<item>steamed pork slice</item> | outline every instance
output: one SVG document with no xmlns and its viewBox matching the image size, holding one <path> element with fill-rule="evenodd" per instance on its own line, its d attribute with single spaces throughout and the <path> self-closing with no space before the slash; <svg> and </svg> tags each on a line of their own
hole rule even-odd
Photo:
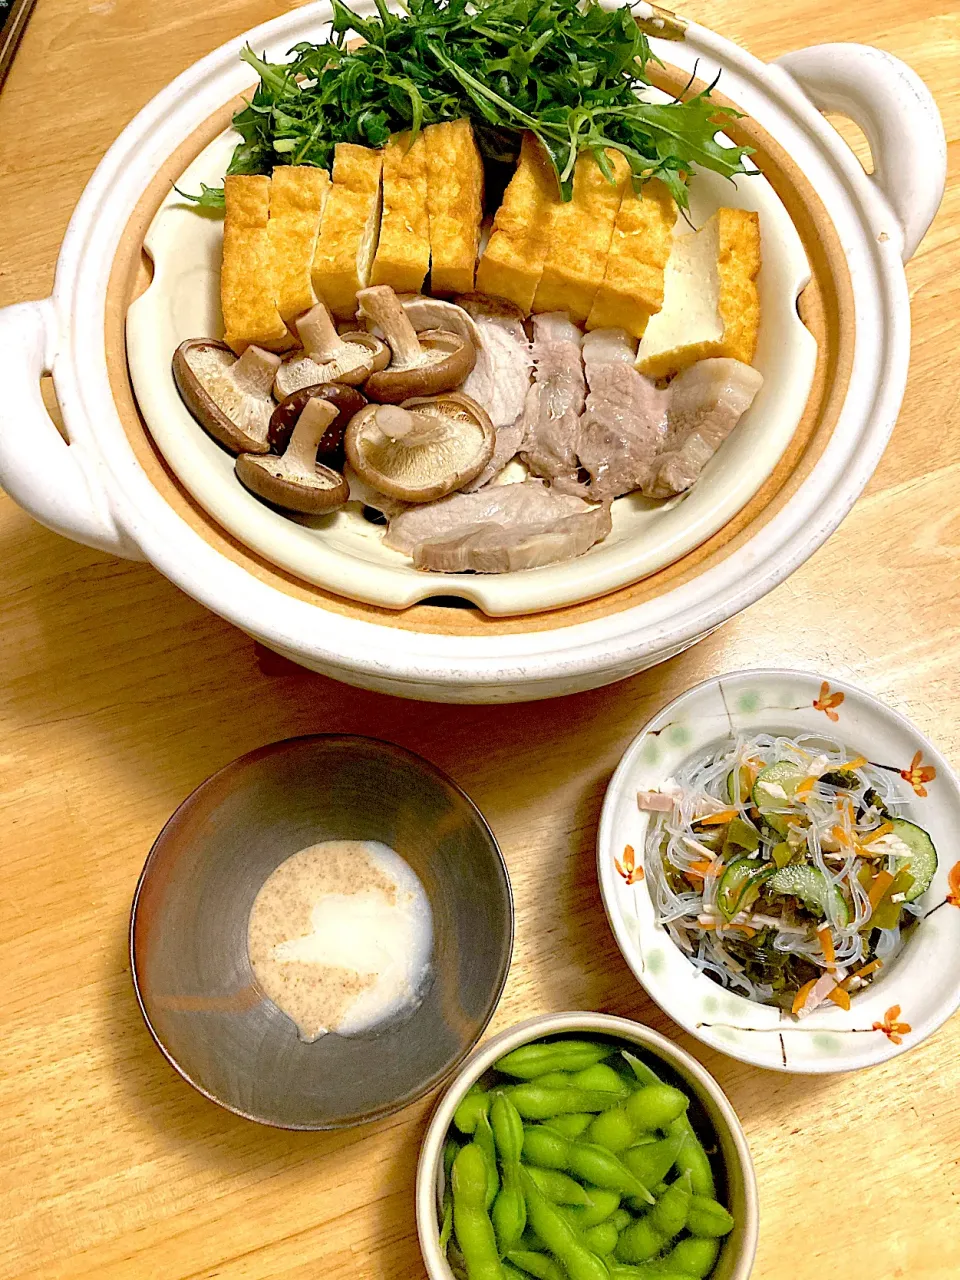
<svg viewBox="0 0 960 1280">
<path fill-rule="evenodd" d="M 539 526 L 530 524 L 514 528 L 494 526 L 477 526 L 459 534 L 421 544 L 414 553 L 414 567 L 425 571 L 449 572 L 503 573 L 541 567 L 578 557 L 607 535 L 611 526 L 609 509 L 597 506 L 586 512 L 562 518 Z"/>
<path fill-rule="evenodd" d="M 660 377 L 675 373 L 705 358 L 728 357 L 750 364 L 755 354 L 760 315 L 759 296 L 755 281 L 761 265 L 759 217 L 755 212 L 721 207 L 696 233 L 675 236 L 665 271 L 663 307 L 649 320 L 638 350 L 637 369 L 651 377 Z"/>
<path fill-rule="evenodd" d="M 715 358 L 699 362 L 678 376 L 669 387 L 670 402 L 666 435 L 644 490 L 651 497 L 666 498 L 689 489 L 697 480 L 703 468 L 731 432 L 753 401 L 763 382 L 762 376 L 755 368 L 734 359 Z"/>
<path fill-rule="evenodd" d="M 492 233 L 477 266 L 476 289 L 485 294 L 506 299 L 518 306 L 525 315 L 530 313 L 541 277 L 548 248 L 547 231 L 553 207 L 560 203 L 557 181 L 550 161 L 536 136 L 528 132 L 523 135 L 518 166 L 507 187 L 501 204 L 495 215 Z"/>
<path fill-rule="evenodd" d="M 635 342 L 624 329 L 612 328 L 588 332 L 583 343 L 583 358 L 589 390 L 580 426 L 578 449 L 580 464 L 589 474 L 589 496 L 595 500 L 608 501 L 639 488 L 649 481 L 657 454 L 667 433 L 667 407 L 672 395 L 668 391 L 661 391 L 634 368 Z"/>
<path fill-rule="evenodd" d="M 273 171 L 270 193 L 270 213 L 267 231 L 276 280 L 277 307 L 281 317 L 288 325 L 296 318 L 312 308 L 318 300 L 312 282 L 312 270 L 323 210 L 330 187 L 330 179 L 326 170 L 305 166 L 277 166 Z"/>
<path fill-rule="evenodd" d="M 371 285 L 388 285 L 398 293 L 417 292 L 422 288 L 430 263 L 430 237 L 427 198 L 426 143 L 422 131 L 411 144 L 411 133 L 407 131 L 392 136 L 383 151 L 383 203 L 379 241 L 370 276 Z"/>
<path fill-rule="evenodd" d="M 572 200 L 554 205 L 548 231 L 548 251 L 533 303 L 534 312 L 569 311 L 575 321 L 582 324 L 588 318 L 604 275 L 615 223 L 623 194 L 630 179 L 629 165 L 620 152 L 609 149 L 606 153 L 615 181 L 608 181 L 591 152 L 579 153 L 574 171 Z"/>
<path fill-rule="evenodd" d="M 220 290 L 226 342 L 239 355 L 251 344 L 275 351 L 287 350 L 293 343 L 277 305 L 277 291 L 272 248 L 268 231 L 271 183 L 268 177 L 257 175 L 230 175 L 224 181 L 225 207 Z"/>
<path fill-rule="evenodd" d="M 588 330 L 612 327 L 621 327 L 638 339 L 642 337 L 650 317 L 661 309 L 663 303 L 664 273 L 672 245 L 672 231 L 678 215 L 677 205 L 666 186 L 657 179 L 651 179 L 636 193 L 631 182 L 626 185 L 617 215 L 602 282 L 596 294 L 586 325 Z"/>
<path fill-rule="evenodd" d="M 512 303 L 475 294 L 458 298 L 458 302 L 474 322 L 485 359 L 476 365 L 461 389 L 484 406 L 496 428 L 514 425 L 522 415 L 533 368 L 531 347 L 524 329 L 522 313 Z"/>
<path fill-rule="evenodd" d="M 312 284 L 317 295 L 340 320 L 350 319 L 357 313 L 357 291 L 368 286 L 380 228 L 382 152 L 348 143 L 339 143 L 335 149 L 331 187 L 324 207 L 312 272 Z"/>
<path fill-rule="evenodd" d="M 523 415 L 524 435 L 521 454 L 533 474 L 552 480 L 562 478 L 574 485 L 579 467 L 578 452 L 581 414 L 584 408 L 585 384 L 581 355 L 582 333 L 564 311 L 534 316 L 533 358 L 535 367 L 534 384 L 527 392 Z"/>
<path fill-rule="evenodd" d="M 467 293 L 473 289 L 483 210 L 484 168 L 470 121 L 463 119 L 427 126 L 423 131 L 426 153 L 427 195 L 431 263 L 430 268 L 430 289 L 437 294 Z"/>
<path fill-rule="evenodd" d="M 469 492 L 482 487 L 496 477 L 518 452 L 523 436 L 521 418 L 532 369 L 530 350 L 518 311 L 511 304 L 478 295 L 471 295 L 461 299 L 466 305 L 420 296 L 403 299 L 403 308 L 417 331 L 435 328 L 451 331 L 473 343 L 477 353 L 476 365 L 459 389 L 478 402 L 487 412 L 498 432 L 493 457 L 477 478 L 465 487 Z"/>
<path fill-rule="evenodd" d="M 489 487 L 472 494 L 454 494 L 435 503 L 411 509 L 391 520 L 384 543 L 411 556 L 417 568 L 443 572 L 502 572 L 551 563 L 578 555 L 607 535 L 611 526 L 609 508 L 588 504 L 578 497 L 560 494 L 535 479 L 516 484 Z"/>
<path fill-rule="evenodd" d="M 468 493 L 476 491 L 495 481 L 518 454 L 523 440 L 524 430 L 522 418 L 513 423 L 497 427 L 494 452 L 487 465 L 474 480 L 463 486 L 463 491 Z"/>
</svg>

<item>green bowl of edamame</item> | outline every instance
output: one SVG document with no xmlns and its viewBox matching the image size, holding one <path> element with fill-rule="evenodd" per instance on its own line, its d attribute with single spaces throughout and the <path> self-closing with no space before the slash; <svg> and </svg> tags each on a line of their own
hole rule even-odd
<svg viewBox="0 0 960 1280">
<path fill-rule="evenodd" d="M 755 1172 L 739 1120 L 718 1084 L 693 1057 L 653 1030 L 623 1018 L 583 1011 L 542 1016 L 506 1031 L 475 1051 L 435 1110 L 422 1147 L 417 1176 L 417 1222 L 421 1248 L 430 1280 L 721 1280 L 748 1280 L 756 1253 L 759 1212 Z"/>
</svg>

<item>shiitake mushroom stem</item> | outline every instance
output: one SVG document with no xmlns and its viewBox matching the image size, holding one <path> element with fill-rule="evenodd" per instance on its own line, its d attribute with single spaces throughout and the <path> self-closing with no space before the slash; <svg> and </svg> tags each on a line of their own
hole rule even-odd
<svg viewBox="0 0 960 1280">
<path fill-rule="evenodd" d="M 290 465 L 291 474 L 295 470 L 302 473 L 305 478 L 312 478 L 315 469 L 319 444 L 326 430 L 338 415 L 338 408 L 326 399 L 314 397 L 307 402 L 295 426 L 288 445 L 283 455 L 284 461 Z"/>
<path fill-rule="evenodd" d="M 382 331 L 393 354 L 390 367 L 395 370 L 418 365 L 423 357 L 418 334 L 393 289 L 388 286 L 381 285 L 362 289 L 359 299 L 361 315 L 366 317 Z"/>
<path fill-rule="evenodd" d="M 316 362 L 322 364 L 335 360 L 348 345 L 337 332 L 329 312 L 324 303 L 319 303 L 295 322 L 297 330 L 305 351 Z"/>
</svg>

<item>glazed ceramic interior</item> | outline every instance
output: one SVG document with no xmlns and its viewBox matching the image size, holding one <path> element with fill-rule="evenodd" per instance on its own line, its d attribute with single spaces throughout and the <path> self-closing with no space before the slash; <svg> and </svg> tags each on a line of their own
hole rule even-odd
<svg viewBox="0 0 960 1280">
<path fill-rule="evenodd" d="M 207 1097 L 248 1118 L 290 1129 L 327 1129 L 354 1124 L 396 1111 L 438 1084 L 478 1041 L 500 997 L 512 952 L 513 907 L 507 871 L 493 835 L 476 808 L 447 777 L 416 756 L 390 744 L 357 737 L 318 736 L 277 743 L 246 755 L 211 777 L 181 805 L 159 835 L 140 878 L 131 921 L 132 967 L 140 1005 L 155 1040 L 175 1068 Z M 399 852 L 418 876 L 430 901 L 433 920 L 432 978 L 423 1001 L 414 1011 L 353 1037 L 329 1034 L 310 1044 L 298 1040 L 294 1024 L 257 987 L 247 952 L 247 925 L 254 898 L 271 872 L 291 854 L 325 839 L 379 841 Z"/>
<path fill-rule="evenodd" d="M 624 957 L 645 989 L 676 1022 L 713 1048 L 755 1065 L 788 1072 L 830 1073 L 874 1065 L 909 1049 L 934 1031 L 960 1004 L 960 911 L 946 902 L 960 816 L 960 787 L 947 762 L 910 722 L 861 689 L 814 673 L 760 670 L 726 674 L 693 688 L 658 713 L 628 748 L 611 782 L 603 810 L 598 840 L 598 872 L 606 911 Z M 939 868 L 921 902 L 927 911 L 894 962 L 844 1010 L 828 1002 L 800 1022 L 778 1008 L 752 1002 L 698 972 L 656 919 L 646 879 L 628 885 L 615 866 L 629 843 L 641 860 L 650 816 L 637 809 L 636 791 L 663 787 L 686 760 L 706 754 L 731 736 L 761 733 L 828 737 L 887 772 L 904 804 L 899 813 L 928 831 L 939 853 Z M 910 1029 L 899 1044 L 883 1030 L 888 1011 L 897 1005 Z M 928 782 L 913 783 L 912 763 L 933 771 Z"/>
<path fill-rule="evenodd" d="M 575 1035 L 597 1037 L 634 1052 L 667 1082 L 685 1091 L 692 1099 L 689 1116 L 699 1137 L 710 1154 L 720 1200 L 726 1204 L 737 1222 L 733 1232 L 726 1238 L 711 1277 L 715 1280 L 748 1280 L 756 1250 L 759 1213 L 756 1180 L 748 1148 L 738 1118 L 716 1081 L 689 1054 L 655 1031 L 626 1019 L 598 1013 L 570 1012 L 538 1017 L 505 1031 L 475 1051 L 436 1108 L 423 1143 L 417 1176 L 417 1216 L 419 1237 L 430 1280 L 453 1280 L 453 1274 L 439 1248 L 439 1207 L 443 1192 L 443 1144 L 457 1106 L 470 1087 L 487 1073 L 498 1058 L 521 1045 L 540 1038 Z"/>
<path fill-rule="evenodd" d="M 352 602 L 299 580 L 243 548 L 233 536 L 214 522 L 174 479 L 156 451 L 137 412 L 126 366 L 118 359 L 111 360 L 111 380 L 117 406 L 137 458 L 166 501 L 214 547 L 260 579 L 291 595 L 354 618 L 433 633 L 490 635 L 549 629 L 605 616 L 636 605 L 682 583 L 734 553 L 777 513 L 816 463 L 828 441 L 846 391 L 852 359 L 853 329 L 849 280 L 835 232 L 814 191 L 775 142 L 754 125 L 742 119 L 730 135 L 754 147 L 757 164 L 785 206 L 799 235 L 814 275 L 800 300 L 800 312 L 818 343 L 818 359 L 813 388 L 799 426 L 774 473 L 742 511 L 694 551 L 641 581 L 584 604 L 517 618 L 490 618 L 472 609 L 452 609 L 432 601 L 400 612 Z M 145 195 L 120 244 L 109 289 L 107 316 L 107 350 L 119 352 L 126 307 L 150 282 L 140 251 L 144 234 L 169 186 L 169 182 L 226 124 L 235 104 L 230 104 L 170 157 Z M 680 88 L 685 81 L 683 74 L 666 72 L 661 87 Z"/>
</svg>

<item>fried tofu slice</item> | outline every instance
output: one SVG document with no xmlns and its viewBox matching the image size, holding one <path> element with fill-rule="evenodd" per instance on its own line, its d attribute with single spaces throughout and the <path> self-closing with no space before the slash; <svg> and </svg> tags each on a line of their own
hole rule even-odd
<svg viewBox="0 0 960 1280">
<path fill-rule="evenodd" d="M 619 326 L 638 339 L 642 337 L 650 317 L 662 308 L 664 293 L 664 272 L 672 246 L 672 232 L 678 216 L 678 208 L 667 187 L 657 179 L 651 179 L 636 193 L 631 180 L 624 191 L 614 228 L 602 283 L 596 293 L 586 324 L 587 330 Z"/>
<path fill-rule="evenodd" d="M 425 144 L 429 225 L 431 292 L 436 295 L 466 294 L 473 291 L 483 209 L 484 172 L 483 164 L 470 121 L 463 119 L 427 126 L 423 132 Z"/>
<path fill-rule="evenodd" d="M 427 188 L 426 144 L 422 131 L 411 144 L 411 133 L 407 131 L 392 136 L 383 152 L 383 203 L 379 241 L 370 277 L 371 285 L 388 285 L 398 292 L 420 293 L 430 264 L 430 241 Z"/>
<path fill-rule="evenodd" d="M 495 216 L 491 237 L 480 259 L 476 275 L 476 288 L 479 292 L 511 301 L 526 314 L 530 313 L 543 270 L 548 248 L 547 234 L 554 206 L 560 203 L 558 183 L 550 161 L 537 137 L 528 132 L 523 135 L 518 166 L 507 187 L 501 204 Z"/>
<path fill-rule="evenodd" d="M 761 263 L 759 215 L 755 212 L 721 207 L 697 232 L 675 237 L 664 275 L 663 308 L 650 319 L 639 346 L 636 368 L 650 377 L 664 377 L 709 357 L 730 357 L 750 365 L 755 355 L 760 317 L 759 293 L 755 282 Z"/>
<path fill-rule="evenodd" d="M 272 254 L 268 230 L 271 182 L 268 177 L 256 175 L 231 175 L 224 180 L 225 206 L 221 276 L 221 301 L 226 343 L 239 354 L 250 344 L 277 351 L 289 348 L 293 341 L 278 309 Z"/>
<path fill-rule="evenodd" d="M 318 300 L 312 282 L 312 270 L 323 210 L 330 189 L 330 177 L 324 169 L 304 166 L 280 166 L 274 168 L 270 190 L 270 213 L 268 225 L 268 240 L 274 268 L 277 308 L 282 319 L 289 325 L 296 318 L 312 308 Z"/>
<path fill-rule="evenodd" d="M 339 319 L 349 319 L 356 315 L 358 291 L 370 283 L 371 266 L 376 252 L 381 212 L 382 151 L 341 142 L 335 147 L 332 181 L 323 212 L 312 271 L 312 284 L 317 295 Z"/>
<path fill-rule="evenodd" d="M 576 323 L 586 322 L 604 276 L 615 223 L 625 188 L 630 178 L 629 164 L 619 152 L 611 149 L 606 152 L 614 175 L 613 183 L 607 180 L 592 153 L 585 151 L 578 156 L 574 171 L 572 200 L 553 207 L 548 236 L 548 251 L 533 304 L 534 312 L 568 311 Z"/>
</svg>

